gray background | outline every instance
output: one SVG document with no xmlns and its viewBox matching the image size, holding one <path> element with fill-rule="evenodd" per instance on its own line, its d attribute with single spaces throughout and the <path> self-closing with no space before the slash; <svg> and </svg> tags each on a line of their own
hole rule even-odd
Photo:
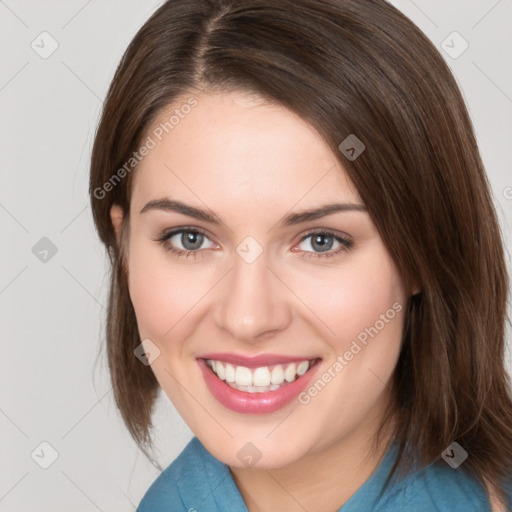
<svg viewBox="0 0 512 512">
<path fill-rule="evenodd" d="M 102 101 L 117 64 L 130 39 L 161 2 L 140 0 L 0 1 L 0 144 L 0 229 L 4 242 L 0 257 L 0 397 L 1 464 L 0 475 L 0 511 L 132 511 L 159 472 L 142 456 L 129 436 L 114 405 L 103 354 L 95 367 L 95 358 L 102 345 L 107 286 L 105 254 L 96 237 L 87 196 L 89 155 Z M 441 51 L 454 72 L 469 106 L 510 254 L 512 234 L 512 121 L 512 75 L 510 66 L 512 2 L 508 0 L 445 1 L 405 0 L 393 2 L 429 36 L 437 47 L 455 30 L 469 43 L 469 48 L 456 59 Z M 157 458 L 164 467 L 178 455 L 192 434 L 164 395 L 155 413 Z M 39 53 L 51 49 L 52 39 L 39 35 L 46 30 L 59 45 L 55 52 L 45 59 L 31 47 L 33 40 Z M 462 50 L 461 40 L 448 38 L 452 53 Z M 39 466 L 52 462 L 52 450 L 41 442 L 48 442 L 59 456 L 46 470 Z M 47 237 L 57 251 L 54 255 L 43 237 Z M 512 369 L 509 348 L 507 366 Z"/>
</svg>

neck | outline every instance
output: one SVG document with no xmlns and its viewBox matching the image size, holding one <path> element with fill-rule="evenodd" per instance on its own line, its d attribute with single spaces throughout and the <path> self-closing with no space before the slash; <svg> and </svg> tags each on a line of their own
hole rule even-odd
<svg viewBox="0 0 512 512">
<path fill-rule="evenodd" d="M 271 510 L 285 510 L 289 512 L 336 512 L 357 490 L 370 476 L 381 461 L 392 438 L 392 421 L 386 428 L 381 437 L 382 442 L 376 450 L 372 442 L 378 426 L 372 417 L 374 428 L 369 430 L 359 425 L 355 432 L 331 443 L 323 449 L 310 453 L 298 460 L 284 467 L 269 469 L 230 468 L 231 473 L 250 512 L 267 512 Z"/>
</svg>

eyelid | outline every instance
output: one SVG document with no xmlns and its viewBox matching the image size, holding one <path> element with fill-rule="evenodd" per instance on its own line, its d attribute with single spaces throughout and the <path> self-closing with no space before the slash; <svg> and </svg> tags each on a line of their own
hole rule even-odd
<svg viewBox="0 0 512 512">
<path fill-rule="evenodd" d="M 177 227 L 166 229 L 158 233 L 154 239 L 155 241 L 163 243 L 167 241 L 173 236 L 180 233 L 185 232 L 193 232 L 201 234 L 205 236 L 208 240 L 214 244 L 219 245 L 211 239 L 212 238 L 206 230 L 202 228 L 194 226 L 180 226 Z M 192 251 L 193 252 L 200 252 L 200 250 Z"/>
<path fill-rule="evenodd" d="M 340 231 L 328 228 L 312 228 L 301 235 L 299 241 L 302 241 L 309 236 L 316 234 L 328 234 L 336 238 L 341 238 L 346 240 L 352 242 L 352 237 L 345 233 Z"/>
<path fill-rule="evenodd" d="M 211 238 L 206 229 L 194 226 L 177 226 L 177 227 L 165 229 L 158 232 L 155 236 L 157 239 L 168 238 L 176 234 L 184 231 L 195 232 L 202 234 L 210 239 Z"/>
</svg>

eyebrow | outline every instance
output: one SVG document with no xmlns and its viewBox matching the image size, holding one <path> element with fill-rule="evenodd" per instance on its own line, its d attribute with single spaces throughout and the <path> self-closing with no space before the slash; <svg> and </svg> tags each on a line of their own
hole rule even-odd
<svg viewBox="0 0 512 512">
<path fill-rule="evenodd" d="M 200 220 L 216 225 L 225 224 L 222 218 L 209 210 L 199 208 L 174 200 L 163 198 L 150 201 L 141 209 L 140 214 L 153 210 L 172 211 Z M 339 212 L 354 211 L 367 212 L 366 206 L 362 204 L 348 203 L 336 203 L 334 204 L 329 204 L 316 208 L 289 214 L 284 217 L 276 224 L 280 226 L 290 226 L 318 219 L 331 214 Z"/>
</svg>

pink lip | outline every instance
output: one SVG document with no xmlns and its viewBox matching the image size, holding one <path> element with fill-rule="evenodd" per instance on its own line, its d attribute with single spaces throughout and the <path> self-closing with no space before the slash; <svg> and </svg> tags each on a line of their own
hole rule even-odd
<svg viewBox="0 0 512 512">
<path fill-rule="evenodd" d="M 250 414 L 263 414 L 275 412 L 291 402 L 307 387 L 317 369 L 320 365 L 316 363 L 303 375 L 294 381 L 276 390 L 262 393 L 250 393 L 238 390 L 233 388 L 217 377 L 210 367 L 206 363 L 205 359 L 199 358 L 197 360 L 200 367 L 207 386 L 212 394 L 221 404 L 235 412 Z M 303 359 L 296 359 L 299 361 L 305 360 Z M 286 359 L 290 362 L 290 357 Z"/>
<path fill-rule="evenodd" d="M 312 360 L 317 358 L 317 356 L 296 356 L 298 357 L 274 354 L 263 354 L 256 356 L 249 356 L 227 353 L 210 353 L 199 356 L 199 358 L 204 359 L 217 360 L 229 363 L 238 366 L 243 366 L 249 368 L 255 368 L 265 366 L 270 366 L 280 364 L 305 361 L 306 360 Z"/>
</svg>

